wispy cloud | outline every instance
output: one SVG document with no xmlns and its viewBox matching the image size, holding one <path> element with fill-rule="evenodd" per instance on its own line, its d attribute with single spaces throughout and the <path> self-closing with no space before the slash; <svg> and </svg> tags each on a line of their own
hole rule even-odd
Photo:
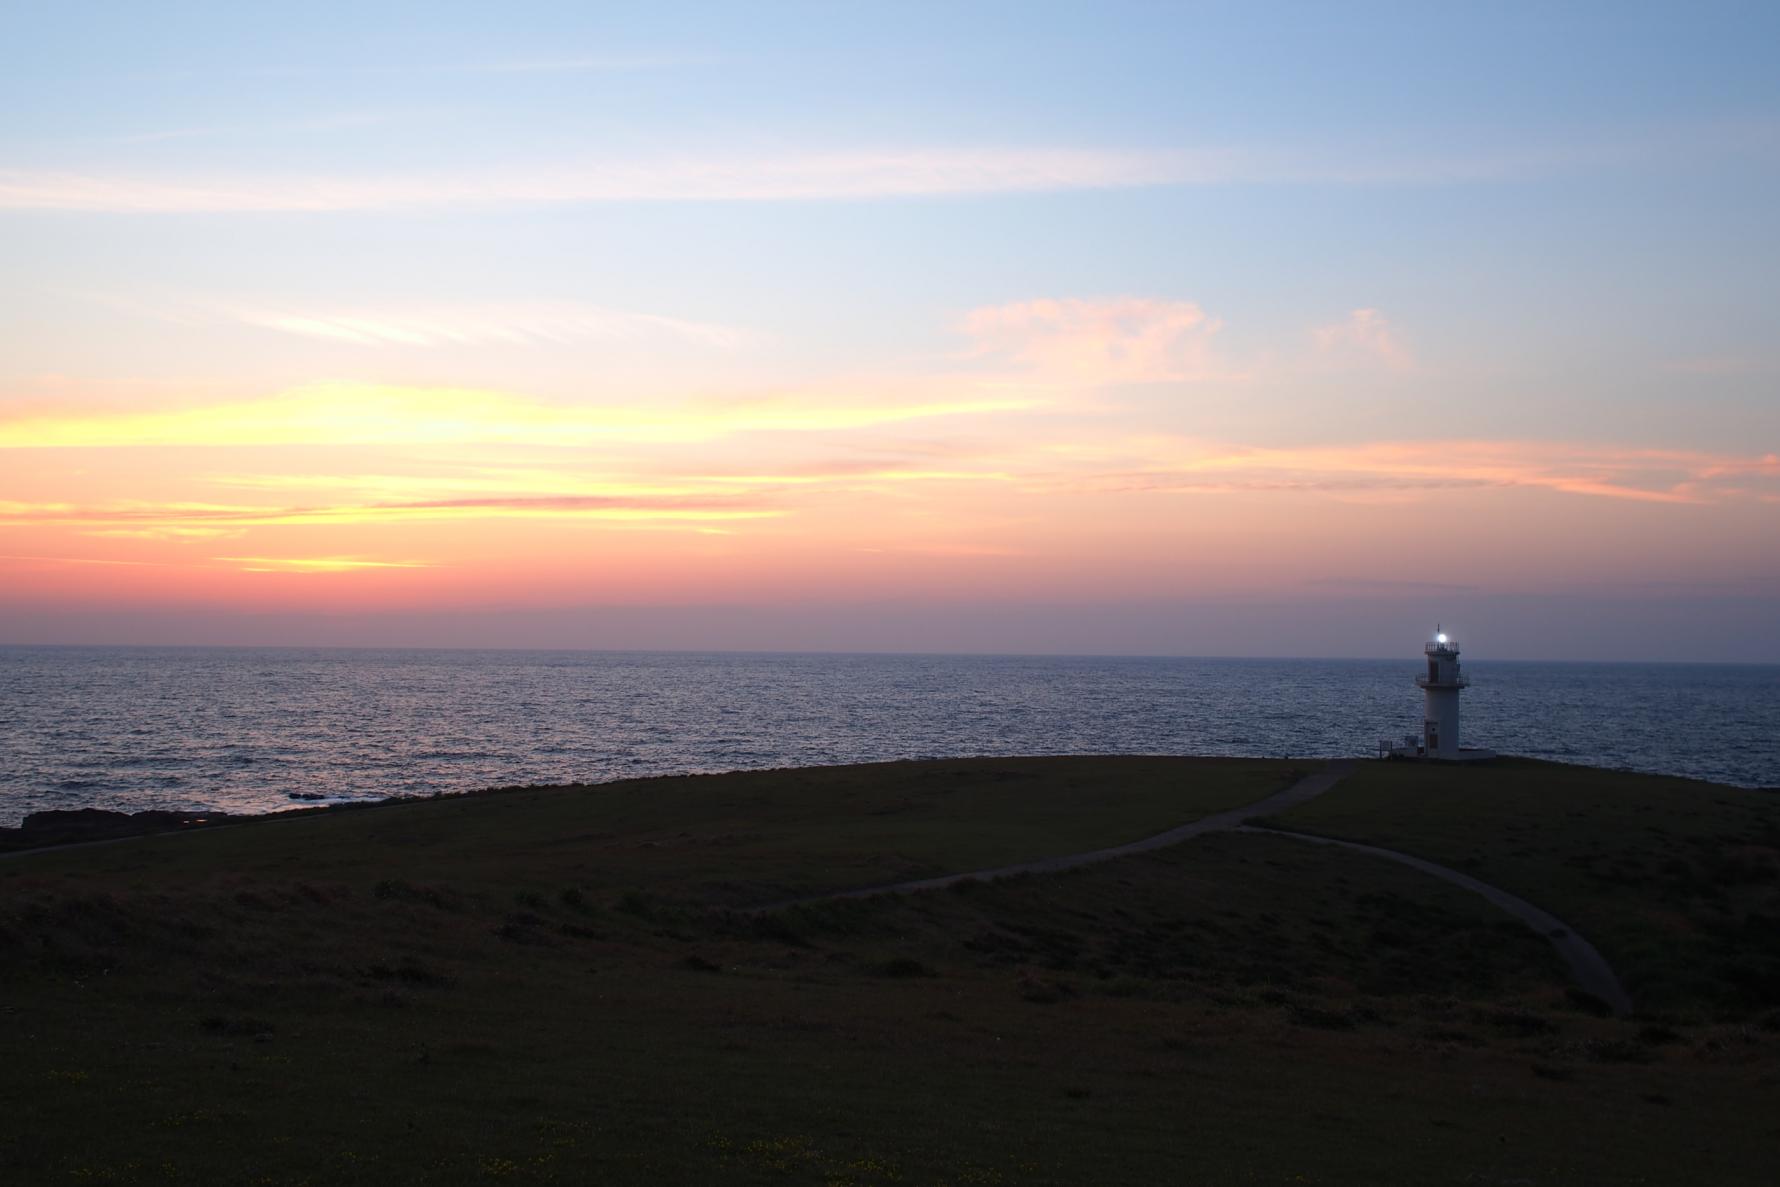
<svg viewBox="0 0 1780 1187">
<path fill-rule="evenodd" d="M 35 568 L 58 568 L 66 566 L 115 566 L 153 568 L 234 568 L 244 572 L 316 574 L 332 574 L 384 569 L 418 569 L 435 567 L 428 562 L 397 560 L 380 560 L 349 556 L 296 557 L 212 557 L 207 560 L 151 561 L 133 559 L 35 555 L 0 555 L 0 562 Z"/>
<path fill-rule="evenodd" d="M 290 78 L 534 74 L 575 73 L 619 73 L 671 69 L 723 62 L 723 55 L 701 51 L 641 51 L 637 52 L 580 53 L 525 55 L 470 61 L 394 61 L 351 63 L 242 65 L 218 70 L 188 69 L 139 73 L 130 77 L 145 80 L 187 79 L 213 76 L 266 79 Z"/>
<path fill-rule="evenodd" d="M 1211 356 L 1211 343 L 1223 325 L 1192 302 L 1130 297 L 1097 300 L 1041 299 L 975 309 L 961 319 L 961 330 L 975 340 L 977 353 L 1039 370 L 1051 378 L 1089 385 L 1162 382 L 1209 378 L 1219 372 Z"/>
<path fill-rule="evenodd" d="M 248 136 L 259 137 L 274 135 L 333 132 L 351 128 L 381 126 L 410 117 L 413 113 L 372 111 L 368 112 L 346 112 L 298 120 L 252 125 L 203 125 L 141 131 L 116 137 L 115 142 L 121 144 L 146 144 L 185 140 Z"/>
<path fill-rule="evenodd" d="M 361 525 L 463 519 L 568 519 L 717 522 L 777 518 L 784 514 L 783 509 L 740 497 L 584 496 L 514 495 L 353 504 L 263 505 L 137 501 L 82 505 L 0 500 L 0 526 L 75 526 L 121 525 L 258 527 L 304 525 Z"/>
<path fill-rule="evenodd" d="M 33 567 L 90 566 L 107 566 L 161 568 L 175 566 L 180 562 L 168 562 L 113 558 L 98 558 L 46 555 L 26 555 L 6 554 L 0 556 L 0 562 L 12 565 Z"/>
<path fill-rule="evenodd" d="M 964 314 L 957 327 L 975 342 L 970 355 L 1011 366 L 1023 374 L 1057 384 L 1090 387 L 1123 384 L 1245 380 L 1342 370 L 1413 371 L 1416 362 L 1399 329 L 1378 308 L 1356 308 L 1340 321 L 1311 328 L 1308 353 L 1300 342 L 1283 351 L 1238 355 L 1219 345 L 1225 323 L 1192 301 L 1153 297 L 1126 296 L 1109 298 L 1041 298 L 979 308 Z"/>
<path fill-rule="evenodd" d="M 735 328 L 656 315 L 566 303 L 531 302 L 495 305 L 424 305 L 409 307 L 319 308 L 244 308 L 230 311 L 229 317 L 246 324 L 296 335 L 371 346 L 532 345 L 663 337 L 710 348 L 733 349 L 749 341 L 749 334 Z"/>
<path fill-rule="evenodd" d="M 20 170 L 0 171 L 0 208 L 129 213 L 311 212 L 645 201 L 752 201 L 862 199 L 1127 187 L 1222 179 L 1231 174 L 1222 154 L 1132 150 L 983 148 L 979 149 L 914 148 L 773 154 L 693 153 L 648 158 L 595 160 L 577 167 L 492 167 L 469 179 L 461 174 L 361 176 L 338 175 L 163 177 Z"/>
<path fill-rule="evenodd" d="M 1006 558 L 1032 556 L 1032 550 L 996 545 L 962 544 L 933 544 L 889 547 L 858 547 L 851 551 L 870 554 L 895 554 L 953 558 Z"/>
<path fill-rule="evenodd" d="M 1505 505 L 1506 492 L 1689 510 L 1718 505 L 1780 502 L 1780 457 L 1501 440 L 1379 441 L 1291 448 L 1256 447 L 1164 437 L 1022 440 L 1017 432 L 969 457 L 957 456 L 944 468 L 877 460 L 790 459 L 745 471 L 714 471 L 675 446 L 606 461 L 558 457 L 501 467 L 450 461 L 450 452 L 424 464 L 425 473 L 192 475 L 191 489 L 210 498 L 68 501 L 0 500 L 0 527 L 113 539 L 136 555 L 154 548 L 181 564 L 275 573 L 337 574 L 465 563 L 462 541 L 506 530 L 503 521 L 576 523 L 603 531 L 684 532 L 726 537 L 732 531 L 831 549 L 985 558 L 1043 554 L 1050 533 L 1034 526 L 1054 517 L 1066 525 L 1082 507 L 1113 508 L 1134 522 L 1187 522 L 1230 512 L 1248 516 L 1264 500 L 1292 516 L 1317 503 L 1402 504 L 1458 496 L 1472 509 Z M 254 542 L 200 563 L 192 546 L 244 534 Z M 13 560 L 28 566 L 100 562 L 38 555 Z M 424 539 L 450 561 L 417 559 L 415 541 Z M 1220 510 L 1185 513 L 1189 499 Z M 341 548 L 341 529 L 350 529 L 351 546 Z M 1362 590 L 1371 577 L 1343 583 Z"/>
<path fill-rule="evenodd" d="M 20 168 L 0 171 L 0 209 L 135 213 L 322 212 L 442 208 L 481 208 L 613 202 L 854 200 L 1163 186 L 1298 185 L 1402 187 L 1480 184 L 1580 170 L 1617 169 L 1719 156 L 1771 159 L 1780 140 L 1769 125 L 1662 128 L 1601 142 L 1465 146 L 1456 150 L 1425 146 L 1159 146 L 1140 148 L 972 146 L 873 146 L 749 150 L 693 146 L 647 156 L 617 157 L 590 150 L 578 164 L 493 158 L 453 171 L 386 173 L 359 172 L 159 174 Z M 698 56 L 569 56 L 474 63 L 387 67 L 391 71 L 498 75 L 608 69 L 641 69 L 700 61 Z M 211 135 L 216 129 L 202 127 L 140 133 L 148 139 Z M 265 68 L 261 76 L 304 75 L 308 69 Z M 314 128 L 365 117 L 349 115 L 312 121 Z"/>
<path fill-rule="evenodd" d="M 1353 309 L 1343 321 L 1314 328 L 1312 338 L 1320 360 L 1329 365 L 1345 368 L 1381 366 L 1390 370 L 1405 371 L 1414 368 L 1414 359 L 1397 330 L 1381 312 L 1374 308 Z"/>
<path fill-rule="evenodd" d="M 349 556 L 295 557 L 242 557 L 228 556 L 212 558 L 217 561 L 238 566 L 246 572 L 325 574 L 381 569 L 412 569 L 433 567 L 427 562 L 378 560 Z"/>
<path fill-rule="evenodd" d="M 85 530 L 81 534 L 87 537 L 187 543 L 209 543 L 221 539 L 237 537 L 243 534 L 243 530 L 211 527 L 173 526 L 154 526 L 142 528 L 102 528 Z"/>
<path fill-rule="evenodd" d="M 1009 396 L 987 383 L 982 388 L 858 394 L 846 399 L 800 394 L 695 402 L 675 407 L 620 406 L 548 403 L 504 392 L 355 385 L 318 385 L 259 400 L 144 412 L 64 412 L 39 409 L 0 418 L 0 448 L 290 445 L 295 444 L 428 446 L 474 444 L 565 446 L 706 441 L 741 433 L 838 431 L 926 419 L 1008 411 L 1034 407 L 1031 397 Z"/>
<path fill-rule="evenodd" d="M 724 533 L 724 526 L 781 518 L 839 495 L 882 495 L 900 487 L 1012 481 L 1014 475 L 961 469 L 944 472 L 879 462 L 856 464 L 829 461 L 747 473 L 697 473 L 695 465 L 673 466 L 670 459 L 552 465 L 549 461 L 510 466 L 444 465 L 427 474 L 217 474 L 194 477 L 201 487 L 228 492 L 219 499 L 200 501 L 124 500 L 92 503 L 0 501 L 0 526 L 60 527 L 98 538 L 198 544 L 264 527 L 367 526 L 498 519 L 585 520 L 611 527 L 678 527 Z M 231 557 L 222 560 L 272 563 L 262 556 Z"/>
<path fill-rule="evenodd" d="M 580 461 L 561 469 L 545 463 L 508 467 L 464 466 L 433 474 L 213 474 L 202 479 L 212 486 L 242 490 L 327 493 L 331 497 L 380 502 L 441 502 L 497 496 L 509 500 L 519 491 L 532 498 L 570 499 L 732 497 L 739 493 L 820 488 L 826 491 L 871 489 L 899 483 L 1011 482 L 1014 474 L 990 469 L 954 468 L 942 469 L 878 460 L 852 462 L 825 460 L 732 472 L 705 472 L 694 463 L 663 470 L 638 459 L 627 465 L 609 463 L 596 469 Z"/>
<path fill-rule="evenodd" d="M 1090 445 L 1060 447 L 1055 451 L 1067 472 L 1057 478 L 1059 485 L 1083 490 L 1188 494 L 1257 492 L 1298 493 L 1360 499 L 1420 497 L 1431 491 L 1473 488 L 1535 488 L 1576 495 L 1651 503 L 1698 504 L 1744 500 L 1770 501 L 1780 496 L 1780 456 L 1723 456 L 1696 451 L 1628 448 L 1548 441 L 1504 440 L 1379 441 L 1293 448 L 1250 448 L 1161 438 L 1136 441 L 1117 452 Z"/>
<path fill-rule="evenodd" d="M 1405 579 L 1401 580 L 1332 577 L 1312 579 L 1303 583 L 1308 587 L 1323 589 L 1330 589 L 1367 594 L 1386 593 L 1458 593 L 1475 591 L 1481 587 L 1474 584 L 1438 582 Z"/>
</svg>

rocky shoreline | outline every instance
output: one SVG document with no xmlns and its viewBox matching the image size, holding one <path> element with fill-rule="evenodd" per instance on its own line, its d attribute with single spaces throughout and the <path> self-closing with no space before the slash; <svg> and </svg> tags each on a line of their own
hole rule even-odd
<svg viewBox="0 0 1780 1187">
<path fill-rule="evenodd" d="M 134 813 L 94 808 L 47 810 L 26 815 L 17 827 L 0 827 L 0 854 L 58 846 L 93 843 L 170 832 L 181 832 L 301 814 L 367 807 L 395 801 L 400 796 L 389 799 L 315 803 L 280 811 L 231 814 L 219 811 L 142 810 Z"/>
<path fill-rule="evenodd" d="M 413 801 L 493 794 L 523 788 L 514 786 L 407 796 L 398 795 L 372 799 L 333 799 L 314 793 L 288 793 L 300 806 L 276 811 L 252 812 L 149 810 L 130 812 L 93 808 L 44 810 L 26 815 L 17 827 L 0 827 L 0 855 L 44 848 L 118 840 L 161 833 L 179 832 L 324 812 L 346 811 Z"/>
<path fill-rule="evenodd" d="M 164 810 L 149 810 L 131 813 L 91 808 L 68 810 L 48 810 L 27 815 L 17 828 L 0 828 L 0 852 L 4 852 L 117 839 L 171 831 L 182 831 L 225 824 L 250 817 L 217 812 L 184 812 Z"/>
</svg>

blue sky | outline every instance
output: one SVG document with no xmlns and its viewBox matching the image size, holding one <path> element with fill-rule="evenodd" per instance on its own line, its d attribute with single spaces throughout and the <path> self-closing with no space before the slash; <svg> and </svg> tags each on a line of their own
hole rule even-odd
<svg viewBox="0 0 1780 1187">
<path fill-rule="evenodd" d="M 249 5 L 69 3 L 8 15 L 0 136 L 0 318 L 9 344 L 0 359 L 0 448 L 17 459 L 0 550 L 35 567 L 17 613 L 91 596 L 95 614 L 119 612 L 55 565 L 196 566 L 202 529 L 169 519 L 156 550 L 87 556 L 128 502 L 220 505 L 237 464 L 176 490 L 168 449 L 270 448 L 268 415 L 326 384 L 429 422 L 384 455 L 268 460 L 257 484 L 437 479 L 515 433 L 486 426 L 442 456 L 422 455 L 467 414 L 453 391 L 495 393 L 527 424 L 539 407 L 590 417 L 763 400 L 880 409 L 851 439 L 816 412 L 782 441 L 753 426 L 694 455 L 590 453 L 574 463 L 586 482 L 698 481 L 759 458 L 806 468 L 838 458 L 968 458 L 1002 493 L 871 494 L 836 487 L 829 512 L 761 498 L 759 510 L 790 534 L 753 552 L 738 539 L 702 578 L 679 542 L 624 556 L 634 570 L 677 574 L 625 595 L 652 605 L 690 578 L 728 605 L 782 601 L 766 571 L 805 574 L 836 546 L 841 503 L 871 549 L 912 549 L 924 529 L 944 557 L 907 596 L 1100 605 L 1045 578 L 1095 558 L 1109 567 L 1109 595 L 1199 606 L 1261 590 L 1287 606 L 1351 571 L 1330 559 L 1281 568 L 1235 551 L 1210 585 L 1145 568 L 1147 554 L 1224 548 L 1209 525 L 1226 519 L 1315 557 L 1326 537 L 1359 541 L 1457 519 L 1496 544 L 1446 564 L 1457 586 L 1521 604 L 1606 605 L 1632 587 L 1676 586 L 1646 607 L 1652 628 L 1731 590 L 1738 630 L 1780 655 L 1780 632 L 1760 601 L 1780 578 L 1774 516 L 1780 358 L 1771 290 L 1780 265 L 1780 9 L 1764 4 Z M 451 585 L 450 574 L 492 554 L 450 542 L 416 560 L 369 536 L 325 543 L 281 521 L 241 530 L 284 563 L 423 566 L 442 586 L 404 596 L 506 613 L 517 594 Z M 1108 512 L 1137 526 L 1114 558 L 1085 538 L 1047 553 L 1030 522 L 1063 522 L 1134 474 L 1168 495 Z M 242 607 L 322 603 L 353 614 L 403 603 L 365 588 L 367 567 L 277 592 L 239 591 Z M 151 426 L 134 444 L 96 416 L 255 404 L 230 439 Z M 1414 442 L 1451 456 L 1469 502 L 1380 510 L 1383 491 L 1440 491 L 1439 467 L 1402 460 Z M 113 450 L 92 466 L 137 478 L 61 480 L 31 445 Z M 1155 478 L 1241 457 L 1267 467 L 1213 491 Z M 862 573 L 823 592 L 838 613 L 883 595 L 888 577 Z M 56 536 L 50 507 L 79 507 L 85 528 Z M 192 613 L 172 587 L 140 591 L 152 606 Z M 1097 649 L 1061 612 L 1052 634 Z M 964 554 L 1014 568 L 959 574 Z M 568 462 L 503 458 L 503 474 Z M 1217 651 L 1215 631 L 1166 648 Z M 557 489 L 533 475 L 501 498 Z M 1535 541 L 1517 552 L 1510 541 L 1529 516 Z M 551 572 L 559 608 L 572 575 Z"/>
</svg>

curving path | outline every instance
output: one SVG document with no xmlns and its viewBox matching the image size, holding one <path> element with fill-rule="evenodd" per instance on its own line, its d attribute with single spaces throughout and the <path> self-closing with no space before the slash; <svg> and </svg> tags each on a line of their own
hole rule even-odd
<svg viewBox="0 0 1780 1187">
<path fill-rule="evenodd" d="M 1344 848 L 1395 861 L 1470 890 L 1523 921 L 1555 946 L 1579 986 L 1604 1001 L 1615 1014 L 1626 1015 L 1634 1009 L 1628 993 L 1600 952 L 1561 920 L 1517 896 L 1458 871 L 1406 853 L 1360 843 L 1282 829 L 1250 827 L 1248 820 L 1282 813 L 1330 790 L 1354 769 L 1355 759 L 1336 759 L 1282 791 L 1248 805 L 1210 815 L 1149 837 L 1121 845 L 992 868 L 785 900 L 745 910 L 745 915 L 761 914 L 810 903 L 943 889 L 970 880 L 987 881 L 1016 875 L 1057 872 L 1168 847 L 1207 833 L 1233 831 L 1270 835 Z M 0 853 L 0 860 L 59 850 L 90 847 L 196 830 L 110 838 Z M 203 832 L 236 825 L 211 825 Z"/>
<path fill-rule="evenodd" d="M 944 889 L 966 881 L 988 881 L 1016 875 L 1057 872 L 1099 862 L 1168 847 L 1206 833 L 1235 830 L 1252 818 L 1282 812 L 1329 790 L 1354 769 L 1354 759 L 1331 760 L 1324 768 L 1274 795 L 1248 805 L 1210 815 L 1159 834 L 1117 846 L 1080 853 L 1038 859 L 1017 864 L 785 900 L 749 909 L 749 914 L 764 913 L 810 903 Z"/>
<path fill-rule="evenodd" d="M 988 881 L 1017 875 L 1058 872 L 1117 858 L 1165 848 L 1207 833 L 1233 831 L 1277 836 L 1341 847 L 1396 861 L 1475 892 L 1530 926 L 1552 943 L 1568 966 L 1577 985 L 1604 1001 L 1615 1014 L 1632 1013 L 1630 996 L 1599 951 L 1559 919 L 1515 895 L 1453 869 L 1405 853 L 1359 843 L 1281 829 L 1250 827 L 1248 820 L 1282 813 L 1328 791 L 1355 768 L 1354 759 L 1338 759 L 1280 792 L 1252 804 L 1216 813 L 1152 836 L 1121 845 L 993 868 L 791 899 L 748 909 L 745 914 L 763 914 L 804 904 L 944 889 L 969 880 Z"/>
<path fill-rule="evenodd" d="M 1628 993 L 1600 952 L 1561 920 L 1517 896 L 1451 868 L 1409 854 L 1362 843 L 1274 828 L 1264 828 L 1241 825 L 1234 831 L 1290 838 L 1310 843 L 1336 846 L 1396 861 L 1479 894 L 1493 904 L 1523 921 L 1553 944 L 1568 966 L 1576 985 L 1604 1001 L 1616 1015 L 1631 1014 L 1633 1007 Z"/>
</svg>

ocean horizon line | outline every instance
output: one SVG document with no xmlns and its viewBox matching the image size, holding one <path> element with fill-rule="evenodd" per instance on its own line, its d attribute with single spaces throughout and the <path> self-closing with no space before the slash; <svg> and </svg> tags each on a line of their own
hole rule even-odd
<svg viewBox="0 0 1780 1187">
<path fill-rule="evenodd" d="M 382 653 L 649 655 L 760 657 L 764 656 L 909 659 L 987 659 L 1277 662 L 1415 662 L 1419 656 L 1409 652 L 1382 655 L 1125 652 L 913 650 L 684 647 L 472 646 L 394 644 L 260 643 L 188 643 L 166 644 L 94 642 L 16 642 L 0 640 L 0 650 L 122 650 L 148 652 L 247 652 L 260 651 Z M 1610 659 L 1486 654 L 1481 662 L 1489 664 L 1543 664 L 1589 666 L 1647 666 L 1745 668 L 1780 668 L 1780 660 L 1652 659 L 1629 657 Z"/>
</svg>

